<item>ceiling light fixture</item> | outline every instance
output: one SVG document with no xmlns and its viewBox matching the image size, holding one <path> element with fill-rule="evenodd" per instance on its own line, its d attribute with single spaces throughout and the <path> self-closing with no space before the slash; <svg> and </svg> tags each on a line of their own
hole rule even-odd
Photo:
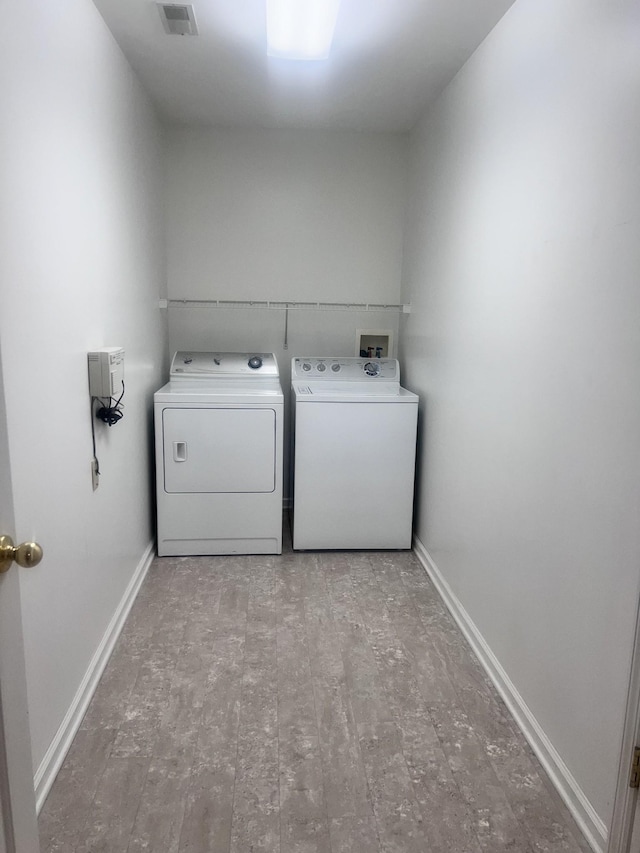
<svg viewBox="0 0 640 853">
<path fill-rule="evenodd" d="M 340 0 L 266 0 L 267 14 L 267 52 L 269 56 L 297 60 L 322 60 L 328 58 L 337 18 Z"/>
</svg>

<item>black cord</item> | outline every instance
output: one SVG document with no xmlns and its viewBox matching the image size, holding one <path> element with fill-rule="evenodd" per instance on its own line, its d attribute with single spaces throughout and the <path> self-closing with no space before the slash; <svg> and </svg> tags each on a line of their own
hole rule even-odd
<svg viewBox="0 0 640 853">
<path fill-rule="evenodd" d="M 122 380 L 122 392 L 120 396 L 115 402 L 113 397 L 109 397 L 109 405 L 103 405 L 97 410 L 96 415 L 97 418 L 110 426 L 113 426 L 121 420 L 124 414 L 120 405 L 125 392 L 125 384 Z"/>
<path fill-rule="evenodd" d="M 125 384 L 123 379 L 122 382 L 122 392 L 116 403 L 117 407 L 120 403 L 124 395 L 125 391 Z"/>
</svg>

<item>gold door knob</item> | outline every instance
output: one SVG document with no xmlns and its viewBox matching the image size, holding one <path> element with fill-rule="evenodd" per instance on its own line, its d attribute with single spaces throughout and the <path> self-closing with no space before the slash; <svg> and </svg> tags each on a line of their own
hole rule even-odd
<svg viewBox="0 0 640 853">
<path fill-rule="evenodd" d="M 4 573 L 8 571 L 14 561 L 23 567 L 31 567 L 40 563 L 43 555 L 43 549 L 37 542 L 25 542 L 15 547 L 13 541 L 10 536 L 2 535 L 0 538 L 0 573 Z"/>
</svg>

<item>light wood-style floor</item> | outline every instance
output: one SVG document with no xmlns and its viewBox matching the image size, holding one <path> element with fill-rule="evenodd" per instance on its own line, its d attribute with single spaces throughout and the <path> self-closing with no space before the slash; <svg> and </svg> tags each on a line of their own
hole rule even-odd
<svg viewBox="0 0 640 853">
<path fill-rule="evenodd" d="M 291 553 L 280 556 L 159 558 L 154 561 L 88 712 L 40 816 L 42 852 L 177 853 L 477 853 L 573 853 L 589 850 L 412 553 Z"/>
</svg>

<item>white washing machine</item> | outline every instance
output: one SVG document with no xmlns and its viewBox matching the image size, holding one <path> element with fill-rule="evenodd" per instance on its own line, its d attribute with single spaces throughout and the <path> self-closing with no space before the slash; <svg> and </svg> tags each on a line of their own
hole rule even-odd
<svg viewBox="0 0 640 853">
<path fill-rule="evenodd" d="M 266 353 L 227 353 L 177 352 L 173 357 L 169 383 L 154 394 L 154 408 L 157 484 L 157 533 L 159 555 L 278 554 L 282 549 L 282 495 L 283 397 L 275 355 Z"/>
<path fill-rule="evenodd" d="M 292 359 L 292 392 L 294 404 L 293 521 L 293 549 L 407 549 L 411 547 L 418 404 L 418 396 L 400 386 L 399 365 L 397 359 L 333 358 L 312 358 Z"/>
</svg>

